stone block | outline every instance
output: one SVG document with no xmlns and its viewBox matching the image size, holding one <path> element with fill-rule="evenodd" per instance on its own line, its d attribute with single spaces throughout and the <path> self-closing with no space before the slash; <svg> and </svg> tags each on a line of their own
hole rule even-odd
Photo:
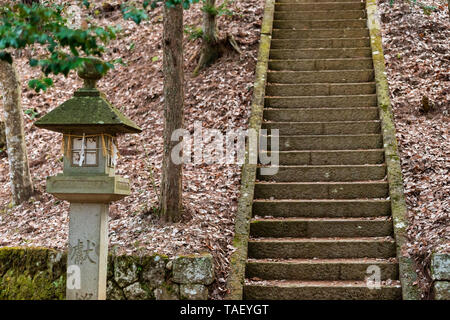
<svg viewBox="0 0 450 320">
<path fill-rule="evenodd" d="M 201 284 L 184 284 L 180 285 L 180 297 L 181 299 L 192 300 L 207 300 L 208 298 L 208 290 L 206 286 Z"/>
<path fill-rule="evenodd" d="M 113 281 L 109 280 L 107 282 L 107 287 L 106 292 L 107 300 L 125 300 L 125 298 L 123 292 Z"/>
<path fill-rule="evenodd" d="M 150 299 L 150 295 L 148 291 L 138 282 L 136 282 L 128 286 L 123 289 L 124 294 L 127 300 L 146 300 Z"/>
<path fill-rule="evenodd" d="M 179 300 L 179 297 L 180 289 L 178 284 L 174 284 L 170 285 L 165 285 L 161 287 L 154 290 L 155 299 L 158 300 Z"/>
<path fill-rule="evenodd" d="M 213 258 L 211 254 L 197 254 L 199 255 L 179 256 L 175 257 L 173 261 L 173 281 L 177 283 L 184 284 L 200 284 L 207 285 L 211 284 L 214 280 L 214 265 Z"/>
<path fill-rule="evenodd" d="M 433 286 L 434 298 L 436 300 L 450 300 L 450 281 L 436 281 Z"/>
<path fill-rule="evenodd" d="M 142 278 L 146 285 L 151 288 L 156 288 L 162 285 L 165 281 L 166 263 L 167 258 L 159 255 L 154 255 L 145 260 L 143 264 Z"/>
<path fill-rule="evenodd" d="M 431 276 L 433 280 L 449 280 L 450 282 L 450 254 L 435 253 L 432 255 L 431 264 Z"/>
<path fill-rule="evenodd" d="M 114 264 L 114 279 L 118 285 L 122 288 L 135 282 L 138 281 L 139 276 L 138 273 L 138 268 L 135 261 L 134 261 L 133 257 L 129 256 L 120 256 L 115 259 Z"/>
</svg>

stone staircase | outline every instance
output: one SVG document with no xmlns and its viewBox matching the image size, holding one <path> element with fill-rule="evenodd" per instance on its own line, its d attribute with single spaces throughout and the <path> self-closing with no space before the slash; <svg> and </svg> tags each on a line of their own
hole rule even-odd
<svg viewBox="0 0 450 320">
<path fill-rule="evenodd" d="M 255 188 L 244 292 L 244 299 L 401 299 L 401 291 L 388 195 L 388 189 L 372 59 L 364 2 L 357 0 L 276 0 L 269 66 L 266 89 L 263 129 L 280 129 L 279 172 L 271 176 L 258 175 Z M 365 278 L 373 273 L 372 265 L 379 267 L 382 282 L 380 289 L 369 289 Z"/>
</svg>

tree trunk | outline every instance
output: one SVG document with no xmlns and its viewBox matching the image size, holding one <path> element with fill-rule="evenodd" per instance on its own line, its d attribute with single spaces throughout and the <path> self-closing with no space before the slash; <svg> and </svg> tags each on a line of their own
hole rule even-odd
<svg viewBox="0 0 450 320">
<path fill-rule="evenodd" d="M 194 75 L 197 75 L 202 69 L 207 67 L 214 63 L 219 57 L 220 49 L 218 42 L 217 31 L 216 14 L 211 12 L 208 8 L 215 8 L 216 0 L 205 0 L 203 16 L 203 24 L 202 28 L 203 32 L 202 45 L 201 54 L 198 65 L 194 71 Z"/>
<path fill-rule="evenodd" d="M 163 59 L 164 87 L 164 119 L 165 123 L 164 132 L 164 150 L 162 168 L 161 187 L 160 208 L 161 220 L 168 222 L 175 222 L 180 220 L 182 215 L 182 164 L 175 164 L 171 158 L 171 150 L 180 142 L 176 141 L 171 141 L 171 136 L 174 131 L 183 127 L 184 86 L 183 55 L 183 9 L 181 5 L 177 5 L 171 9 L 164 5 Z"/>
<path fill-rule="evenodd" d="M 33 188 L 30 174 L 25 141 L 22 107 L 21 106 L 21 89 L 18 75 L 13 64 L 4 61 L 0 61 L 0 89 L 2 90 L 4 114 L 7 149 L 13 204 L 17 205 L 29 199 L 33 192 Z"/>
<path fill-rule="evenodd" d="M 6 145 L 5 125 L 3 120 L 2 119 L 1 115 L 0 117 L 0 149 L 5 149 Z"/>
</svg>

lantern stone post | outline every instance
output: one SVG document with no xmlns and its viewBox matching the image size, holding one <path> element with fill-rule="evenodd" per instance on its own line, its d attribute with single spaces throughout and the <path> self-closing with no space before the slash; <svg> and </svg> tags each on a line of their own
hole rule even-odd
<svg viewBox="0 0 450 320">
<path fill-rule="evenodd" d="M 118 134 L 137 133 L 142 131 L 138 126 L 107 101 L 106 96 L 97 89 L 96 82 L 103 77 L 96 67 L 104 62 L 95 58 L 89 58 L 77 74 L 84 80 L 84 86 L 75 92 L 73 97 L 47 114 L 35 123 L 37 127 L 63 133 L 62 145 L 64 164 L 63 173 L 47 178 L 47 191 L 56 197 L 70 202 L 66 300 L 106 300 L 106 286 L 108 239 L 108 219 L 109 203 L 120 199 L 130 194 L 130 181 L 114 174 L 118 155 L 116 138 Z"/>
</svg>

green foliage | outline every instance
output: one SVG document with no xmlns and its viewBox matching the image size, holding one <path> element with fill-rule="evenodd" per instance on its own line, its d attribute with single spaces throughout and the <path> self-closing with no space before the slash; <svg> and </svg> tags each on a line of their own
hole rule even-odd
<svg viewBox="0 0 450 320">
<path fill-rule="evenodd" d="M 150 4 L 151 8 L 154 9 L 157 5 L 160 2 L 164 2 L 167 7 L 172 8 L 180 4 L 182 5 L 185 10 L 189 9 L 192 4 L 197 3 L 200 1 L 198 0 L 151 0 L 149 1 L 144 1 L 143 6 L 144 4 L 144 8 Z"/>
<path fill-rule="evenodd" d="M 203 36 L 203 31 L 201 27 L 192 26 L 190 25 L 186 25 L 184 28 L 184 33 L 187 34 L 190 40 L 194 40 L 201 39 Z"/>
<path fill-rule="evenodd" d="M 34 3 L 30 6 L 14 1 L 10 4 L 5 5 L 0 8 L 0 59 L 12 63 L 12 56 L 7 50 L 20 49 L 39 44 L 46 48 L 47 53 L 44 57 L 32 58 L 29 62 L 32 67 L 40 67 L 46 78 L 31 80 L 28 85 L 38 92 L 45 89 L 54 83 L 48 76 L 61 74 L 68 75 L 70 71 L 78 68 L 85 61 L 87 56 L 101 56 L 106 49 L 103 45 L 116 38 L 116 34 L 120 31 L 120 27 L 107 27 L 103 28 L 94 26 L 84 29 L 69 28 L 63 14 L 64 6 L 46 3 L 44 4 Z M 112 63 L 105 63 L 107 68 L 113 67 Z M 84 6 L 89 6 L 88 2 L 83 1 Z"/>
<path fill-rule="evenodd" d="M 223 1 L 223 3 L 217 6 L 209 6 L 206 4 L 206 0 L 202 0 L 204 5 L 201 9 L 203 11 L 215 16 L 233 16 L 234 12 L 230 9 L 229 10 L 229 5 L 235 0 L 227 0 Z"/>
<path fill-rule="evenodd" d="M 26 110 L 25 109 L 24 113 L 29 116 L 32 120 L 39 117 L 40 116 L 39 112 L 37 112 L 35 108 L 30 108 Z"/>
<path fill-rule="evenodd" d="M 40 68 L 45 77 L 31 80 L 28 85 L 37 92 L 44 90 L 54 84 L 49 75 L 55 75 L 62 74 L 66 76 L 73 70 L 77 69 L 92 56 L 101 57 L 106 50 L 105 46 L 110 40 L 115 39 L 121 27 L 101 27 L 93 26 L 83 29 L 69 27 L 63 13 L 65 5 L 57 5 L 47 1 L 40 3 L 25 4 L 20 1 L 10 1 L 0 7 L 0 59 L 12 64 L 13 60 L 10 50 L 21 49 L 38 44 L 43 46 L 46 50 L 46 55 L 38 57 L 33 57 L 29 62 L 30 66 Z M 188 9 L 193 4 L 200 0 L 151 0 L 142 2 L 142 10 L 127 2 L 122 4 L 121 9 L 124 19 L 130 19 L 138 24 L 149 18 L 146 12 L 147 7 L 155 8 L 159 2 L 163 2 L 167 7 L 173 7 L 177 5 L 182 5 L 184 9 Z M 100 72 L 105 73 L 117 63 L 124 64 L 120 59 L 95 66 L 101 69 Z M 80 0 L 81 5 L 88 9 L 90 8 L 90 0 Z"/>
<path fill-rule="evenodd" d="M 133 20 L 136 24 L 140 24 L 143 20 L 147 20 L 148 16 L 145 11 L 145 5 L 144 9 L 139 9 L 131 5 L 122 2 L 121 9 L 123 16 L 123 18 L 127 20 Z"/>
<path fill-rule="evenodd" d="M 433 12 L 437 10 L 437 7 L 433 6 L 430 6 L 416 0 L 408 0 L 411 4 L 419 6 L 423 11 L 423 12 L 425 15 L 429 15 Z M 391 7 L 392 7 L 395 1 L 396 0 L 390 0 L 389 3 Z"/>
<path fill-rule="evenodd" d="M 82 0 L 82 4 L 88 9 L 90 8 L 90 2 L 87 0 Z"/>
</svg>

